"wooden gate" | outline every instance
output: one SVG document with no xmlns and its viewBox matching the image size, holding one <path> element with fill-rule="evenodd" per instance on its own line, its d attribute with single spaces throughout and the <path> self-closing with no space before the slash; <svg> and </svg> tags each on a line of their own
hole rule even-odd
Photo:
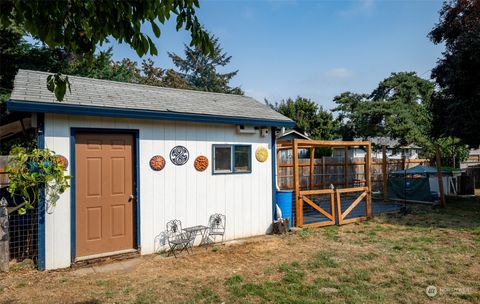
<svg viewBox="0 0 480 304">
<path fill-rule="evenodd" d="M 337 210 L 338 224 L 340 225 L 366 220 L 371 216 L 371 203 L 366 201 L 370 200 L 369 191 L 369 187 L 357 187 L 353 188 L 337 189 L 336 192 Z M 364 204 L 365 212 L 356 212 L 356 215 L 351 213 L 357 207 L 356 211 L 361 211 L 357 209 L 362 208 L 358 205 L 364 200 Z M 346 196 L 349 194 L 352 199 L 344 198 L 342 201 L 342 195 Z M 348 219 L 346 218 L 351 215 Z M 360 194 L 357 196 L 358 192 Z"/>
<path fill-rule="evenodd" d="M 300 204 L 297 204 L 297 214 L 299 211 L 299 217 L 302 221 L 297 225 L 301 227 L 319 227 L 333 225 L 336 223 L 335 218 L 334 190 L 326 189 L 321 190 L 308 190 L 299 192 L 299 200 Z M 326 195 L 328 199 L 326 201 L 322 201 L 321 197 L 325 197 Z M 329 206 L 330 211 L 326 210 Z"/>
</svg>

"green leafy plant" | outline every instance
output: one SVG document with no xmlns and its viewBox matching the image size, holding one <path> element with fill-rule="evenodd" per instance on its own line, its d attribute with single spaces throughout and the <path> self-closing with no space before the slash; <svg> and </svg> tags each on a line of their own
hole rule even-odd
<svg viewBox="0 0 480 304">
<path fill-rule="evenodd" d="M 58 157 L 53 151 L 46 149 L 34 149 L 30 151 L 22 147 L 17 146 L 11 149 L 6 170 L 9 175 L 9 183 L 8 190 L 12 197 L 18 210 L 18 214 L 25 214 L 28 209 L 33 209 L 39 201 L 40 190 L 44 188 L 46 203 L 51 206 L 55 206 L 60 194 L 70 187 L 69 182 L 70 177 L 64 174 L 65 169 L 63 163 L 59 161 Z M 17 205 L 16 199 L 20 196 L 23 201 Z"/>
<path fill-rule="evenodd" d="M 53 93 L 54 93 L 58 101 L 63 101 L 67 88 L 71 94 L 71 85 L 69 81 L 68 76 L 63 75 L 59 73 L 57 73 L 53 75 L 49 75 L 47 78 L 47 89 Z"/>
</svg>

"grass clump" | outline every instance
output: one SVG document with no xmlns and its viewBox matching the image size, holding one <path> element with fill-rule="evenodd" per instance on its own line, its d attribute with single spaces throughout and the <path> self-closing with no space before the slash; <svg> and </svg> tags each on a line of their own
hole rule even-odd
<svg viewBox="0 0 480 304">
<path fill-rule="evenodd" d="M 326 251 L 319 251 L 314 257 L 308 264 L 310 267 L 317 268 L 325 267 L 332 268 L 336 268 L 340 265 L 338 263 L 334 258 L 334 257 L 333 253 Z"/>
<path fill-rule="evenodd" d="M 326 238 L 330 240 L 337 241 L 341 240 L 340 239 L 338 226 L 329 226 L 322 229 L 323 235 Z"/>
</svg>

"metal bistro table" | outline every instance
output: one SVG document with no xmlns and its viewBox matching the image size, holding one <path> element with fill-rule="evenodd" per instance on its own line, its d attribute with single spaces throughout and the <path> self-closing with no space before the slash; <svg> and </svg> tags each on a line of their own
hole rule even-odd
<svg viewBox="0 0 480 304">
<path fill-rule="evenodd" d="M 206 242 L 208 227 L 203 225 L 198 225 L 190 227 L 189 227 L 182 229 L 185 233 L 187 236 L 188 240 L 190 240 L 188 247 L 192 248 L 196 239 L 197 235 L 201 235 L 201 239 L 200 246 L 206 244 Z"/>
</svg>

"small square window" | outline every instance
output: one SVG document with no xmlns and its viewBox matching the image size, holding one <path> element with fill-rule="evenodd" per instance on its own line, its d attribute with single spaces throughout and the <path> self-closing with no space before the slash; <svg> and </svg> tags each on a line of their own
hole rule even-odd
<svg viewBox="0 0 480 304">
<path fill-rule="evenodd" d="M 213 162 L 213 173 L 216 174 L 247 173 L 251 172 L 251 145 L 213 145 L 213 153 L 214 157 Z"/>
</svg>

